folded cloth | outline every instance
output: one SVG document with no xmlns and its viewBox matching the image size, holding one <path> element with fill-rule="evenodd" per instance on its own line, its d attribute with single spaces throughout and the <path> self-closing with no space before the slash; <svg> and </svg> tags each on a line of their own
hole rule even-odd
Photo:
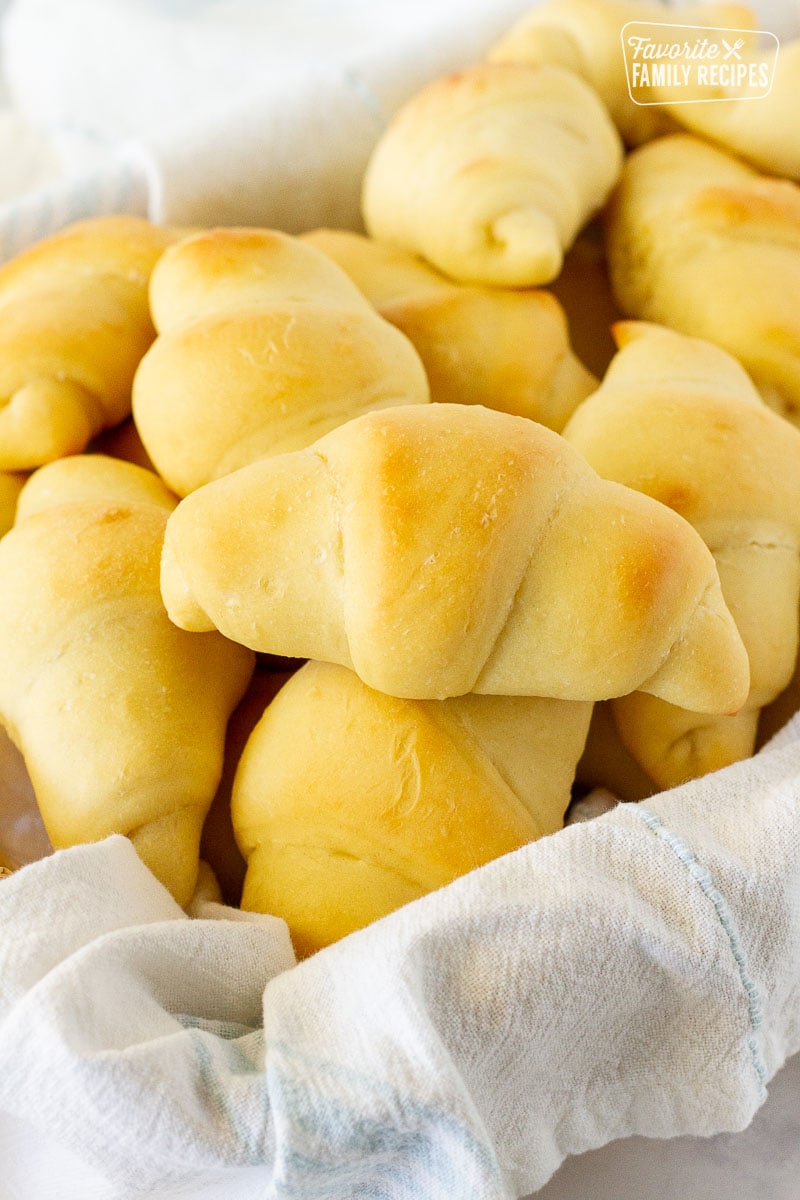
<svg viewBox="0 0 800 1200">
<path fill-rule="evenodd" d="M 449 0 L 418 0 L 402 8 L 368 5 L 351 0 L 334 10 L 307 0 L 298 8 L 310 16 L 302 34 L 282 29 L 277 6 L 234 0 L 198 7 L 136 5 L 127 0 L 80 0 L 84 21 L 52 0 L 18 0 L 9 9 L 5 31 L 5 66 L 14 107 L 60 150 L 64 174 L 53 183 L 0 208 L 0 262 L 70 221 L 117 210 L 177 225 L 246 224 L 272 226 L 294 233 L 320 224 L 359 229 L 361 177 L 374 144 L 395 108 L 428 80 L 483 57 L 489 44 L 532 4 L 527 0 L 464 0 L 456 14 Z M 153 60 L 143 74 L 144 44 L 153 45 Z M 163 45 L 183 50 L 167 62 Z M 108 79 L 118 81 L 108 101 Z"/>
<path fill-rule="evenodd" d="M 625 804 L 591 822 L 575 825 L 489 864 L 298 964 L 294 962 L 284 923 L 270 918 L 246 919 L 206 900 L 188 918 L 140 864 L 129 842 L 120 837 L 56 854 L 0 882 L 0 1114 L 33 1124 L 102 1171 L 126 1196 L 157 1195 L 170 1183 L 202 1185 L 207 1175 L 262 1165 L 267 1195 L 277 1200 L 358 1197 L 505 1200 L 541 1187 L 565 1157 L 631 1134 L 659 1137 L 743 1130 L 765 1098 L 767 1083 L 800 1041 L 800 716 L 753 759 L 637 805 Z"/>
<path fill-rule="evenodd" d="M 507 0 L 408 0 L 401 4 L 376 4 L 368 0 L 294 0 L 290 6 L 278 0 L 72 0 L 66 6 L 58 0 L 11 0 L 4 23 L 6 84 L 15 108 L 35 127 L 47 132 L 68 167 L 89 164 L 120 142 L 191 121 L 200 126 L 226 102 L 242 100 L 271 80 L 282 84 L 336 67 L 345 70 L 355 57 L 412 43 L 420 51 L 442 26 L 456 44 L 476 21 L 485 25 L 489 34 L 523 10 L 523 4 Z"/>
</svg>

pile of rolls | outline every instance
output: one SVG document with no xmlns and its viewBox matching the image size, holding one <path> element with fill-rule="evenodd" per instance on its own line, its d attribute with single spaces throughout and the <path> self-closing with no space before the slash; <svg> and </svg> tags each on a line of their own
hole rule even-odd
<svg viewBox="0 0 800 1200">
<path fill-rule="evenodd" d="M 227 901 L 284 918 L 301 957 L 535 838 L 556 834 L 584 795 L 635 800 L 747 757 L 793 705 L 800 585 L 800 196 L 789 103 L 800 86 L 800 58 L 789 46 L 773 92 L 741 124 L 718 117 L 722 105 L 635 105 L 628 94 L 618 32 L 628 19 L 670 21 L 670 10 L 599 0 L 550 0 L 517 25 L 473 67 L 430 83 L 395 115 L 376 146 L 363 180 L 364 231 L 168 230 L 127 216 L 83 221 L 28 250 L 0 270 L 0 721 L 29 781 L 48 842 L 57 849 L 122 832 L 182 906 L 192 898 L 201 856 L 212 864 Z M 19 811 L 0 796 L 0 868 L 20 866 Z M 692 23 L 749 29 L 754 16 L 737 4 L 694 9 Z"/>
</svg>

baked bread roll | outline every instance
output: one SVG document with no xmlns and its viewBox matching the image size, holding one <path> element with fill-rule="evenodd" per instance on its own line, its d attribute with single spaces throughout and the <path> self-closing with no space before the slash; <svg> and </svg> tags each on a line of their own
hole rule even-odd
<svg viewBox="0 0 800 1200">
<path fill-rule="evenodd" d="M 669 508 L 619 485 L 602 481 L 563 438 L 535 422 L 476 406 L 435 404 L 393 408 L 352 420 L 303 451 L 261 461 L 185 497 L 168 521 L 162 565 L 162 592 L 171 618 L 187 630 L 214 629 L 260 651 L 336 662 L 352 668 L 371 687 L 403 698 L 440 699 L 469 692 L 592 700 L 642 688 L 700 711 L 726 712 L 738 709 L 748 693 L 747 655 L 722 598 L 713 559 L 695 531 Z"/>
<path fill-rule="evenodd" d="M 192 235 L 172 248 L 154 273 L 150 291 L 152 312 L 160 335 L 137 371 L 133 394 L 134 418 L 145 449 L 165 481 L 179 496 L 263 456 L 303 447 L 354 414 L 397 404 L 428 402 L 429 391 L 424 369 L 410 341 L 376 312 L 343 271 L 320 252 L 289 235 L 267 230 L 218 229 Z"/>
<path fill-rule="evenodd" d="M 410 99 L 393 118 L 372 152 L 363 181 L 362 210 L 367 231 L 375 238 L 423 256 L 441 270 L 462 282 L 517 287 L 545 284 L 559 274 L 564 252 L 592 215 L 602 207 L 619 174 L 623 150 L 617 131 L 595 91 L 576 75 L 558 66 L 485 63 L 434 81 Z"/>
<path fill-rule="evenodd" d="M 623 802 L 636 802 L 651 796 L 659 790 L 656 784 L 645 772 L 621 740 L 614 715 L 615 700 L 595 704 L 584 749 L 576 768 L 575 782 L 578 789 L 585 793 L 598 789 L 606 789 Z"/>
<path fill-rule="evenodd" d="M 579 402 L 596 388 L 596 379 L 572 352 L 569 327 L 557 299 L 543 289 L 518 290 L 474 287 L 453 282 L 412 254 L 344 229 L 318 229 L 302 237 L 338 263 L 385 318 L 404 332 L 420 354 L 434 401 L 482 405 L 529 418 L 560 432 Z"/>
<path fill-rule="evenodd" d="M 153 472 L 123 460 L 99 454 L 87 454 L 65 457 L 40 468 L 30 476 L 21 492 L 17 507 L 17 522 L 37 512 L 67 503 L 97 500 L 104 503 L 110 501 L 132 504 L 154 504 L 172 512 L 179 500 Z"/>
<path fill-rule="evenodd" d="M 800 189 L 793 182 L 764 177 L 738 159 L 688 134 L 677 134 L 651 142 L 629 155 L 617 190 L 608 211 L 608 251 L 612 285 L 623 312 L 718 344 L 740 360 L 769 404 L 797 422 L 800 409 L 800 311 L 795 299 L 800 292 Z"/>
<path fill-rule="evenodd" d="M 637 87 L 637 105 L 630 94 L 621 39 L 623 28 L 627 22 L 754 28 L 754 19 L 751 10 L 741 4 L 716 4 L 670 7 L 656 3 L 621 2 L 616 0 L 550 0 L 521 17 L 488 53 L 491 62 L 552 63 L 575 72 L 594 88 L 606 106 L 627 144 L 636 145 L 674 129 L 675 125 L 668 110 L 658 104 L 658 96 L 650 89 Z"/>
<path fill-rule="evenodd" d="M 669 110 L 677 123 L 696 134 L 714 142 L 747 160 L 759 170 L 785 178 L 800 180 L 800 141 L 797 136 L 797 115 L 800 110 L 800 40 L 786 42 L 770 51 L 776 56 L 772 86 L 767 95 L 732 98 L 722 87 L 702 91 L 698 98 L 706 102 L 671 105 Z M 749 56 L 740 54 L 744 60 L 771 66 L 763 48 L 756 43 Z"/>
<path fill-rule="evenodd" d="M 402 330 L 416 347 L 425 368 L 433 401 L 478 404 L 534 419 L 560 432 L 576 405 L 598 385 L 596 380 L 573 353 L 564 312 L 552 295 L 542 289 L 518 291 L 455 284 L 419 258 L 361 235 L 340 230 L 319 229 L 302 237 L 327 255 L 349 275 L 383 317 Z"/>
<path fill-rule="evenodd" d="M 64 482 L 63 502 L 32 508 L 0 542 L 0 720 L 23 755 L 50 839 L 56 848 L 100 839 L 114 832 L 128 835 L 142 858 L 182 905 L 188 901 L 195 885 L 201 825 L 220 777 L 226 720 L 245 689 L 253 667 L 253 653 L 214 634 L 192 635 L 176 628 L 165 615 L 159 592 L 159 559 L 168 509 L 162 502 L 110 498 L 73 499 L 75 479 Z M 59 463 L 43 469 L 51 473 L 68 465 Z M 89 457 L 78 461 L 95 470 Z M 114 466 L 139 471 L 128 463 Z"/>
<path fill-rule="evenodd" d="M 130 412 L 131 383 L 137 365 L 154 336 L 147 300 L 148 279 L 155 263 L 176 234 L 137 218 L 117 216 L 83 221 L 30 247 L 0 269 L 0 471 L 25 471 L 62 456 L 81 451 L 100 430 L 119 424 Z"/>
<path fill-rule="evenodd" d="M 592 705 L 531 698 L 467 696 L 441 701 L 415 701 L 393 698 L 368 688 L 350 670 L 314 661 L 299 670 L 272 701 L 247 742 L 235 778 L 232 805 L 233 828 L 248 863 L 241 906 L 285 918 L 298 956 L 306 955 L 496 857 L 562 827 L 572 779 L 586 734 Z"/>
<path fill-rule="evenodd" d="M 613 702 L 621 739 L 647 773 L 664 789 L 752 754 L 759 711 L 787 686 L 797 657 L 800 592 L 800 432 L 764 405 L 741 365 L 717 346 L 662 328 L 639 323 L 622 323 L 616 330 L 621 348 L 598 391 L 584 402 L 567 426 L 564 437 L 576 446 L 600 475 L 643 492 L 674 509 L 695 527 L 714 555 L 725 600 L 744 642 L 750 662 L 750 694 L 737 717 L 701 717 L 639 693 Z"/>
</svg>

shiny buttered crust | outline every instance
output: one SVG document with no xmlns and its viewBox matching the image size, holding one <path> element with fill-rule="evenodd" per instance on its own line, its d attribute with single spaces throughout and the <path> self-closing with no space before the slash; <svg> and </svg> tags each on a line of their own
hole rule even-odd
<svg viewBox="0 0 800 1200">
<path fill-rule="evenodd" d="M 476 406 L 442 405 L 399 407 L 353 420 L 303 451 L 256 463 L 185 498 L 169 519 L 162 563 L 162 592 L 171 618 L 187 630 L 217 629 L 256 650 L 350 665 L 369 686 L 404 698 L 439 699 L 468 692 L 592 700 L 644 689 L 700 711 L 735 712 L 746 698 L 749 678 L 745 650 L 721 595 L 714 559 L 690 525 L 664 505 L 618 484 L 602 481 L 567 441 L 536 423 Z"/>
<path fill-rule="evenodd" d="M 25 471 L 62 456 L 81 451 L 97 433 L 122 421 L 130 412 L 131 383 L 138 363 L 155 336 L 146 296 L 150 273 L 163 251 L 176 238 L 174 233 L 134 217 L 106 217 L 78 223 L 24 251 L 0 270 L 0 471 Z"/>
<path fill-rule="evenodd" d="M 559 272 L 564 253 L 591 215 L 602 207 L 620 172 L 623 144 L 607 112 L 594 90 L 572 72 L 551 65 L 482 64 L 437 80 L 412 97 L 394 117 L 374 149 L 363 180 L 362 207 L 367 231 L 375 238 L 419 254 L 446 273 L 463 282 L 508 286 L 532 286 L 551 281 Z"/>
<path fill-rule="evenodd" d="M 716 721 L 703 720 L 643 694 L 619 701 L 615 711 L 623 740 L 662 788 L 748 756 L 753 750 L 759 709 L 778 695 L 791 679 L 797 652 L 800 585 L 800 432 L 764 404 L 742 366 L 718 346 L 656 326 L 631 322 L 616 327 L 621 347 L 600 389 L 579 408 L 565 431 L 565 437 L 580 450 L 599 474 L 648 494 L 675 509 L 696 527 L 715 557 L 725 600 L 744 642 L 750 661 L 751 690 L 745 708 L 737 717 Z"/>
<path fill-rule="evenodd" d="M 562 826 L 576 764 L 586 736 L 592 705 L 527 698 L 469 696 L 443 701 L 412 701 L 390 697 L 366 687 L 350 670 L 330 664 L 308 663 L 284 685 L 249 738 L 236 773 L 232 804 L 233 828 L 248 863 L 242 906 L 286 918 L 297 953 L 306 955 L 480 865 Z"/>
<path fill-rule="evenodd" d="M 44 506 L 18 522 L 0 543 L 0 717 L 24 758 L 50 838 L 56 848 L 97 840 L 114 832 L 128 835 L 147 864 L 183 905 L 189 900 L 195 883 L 201 825 L 220 777 L 226 720 L 247 685 L 253 666 L 253 654 L 215 634 L 192 635 L 178 629 L 165 615 L 159 592 L 159 558 L 168 508 L 160 503 L 134 503 L 93 498 Z"/>
<path fill-rule="evenodd" d="M 624 312 L 718 344 L 742 362 L 768 403 L 796 422 L 800 419 L 800 310 L 795 299 L 800 293 L 800 189 L 796 183 L 763 176 L 736 158 L 688 134 L 677 134 L 649 143 L 629 155 L 608 213 L 608 253 L 613 289 Z"/>
<path fill-rule="evenodd" d="M 348 277 L 327 256 L 296 238 L 270 230 L 215 229 L 186 238 L 161 260 L 151 282 L 151 304 L 160 335 L 141 363 L 134 382 L 133 413 L 145 449 L 167 484 L 180 496 L 259 458 L 308 445 L 337 425 L 365 411 L 397 404 L 428 403 L 429 390 L 424 368 L 409 339 L 377 313 Z"/>
<path fill-rule="evenodd" d="M 359 234 L 338 230 L 319 229 L 303 236 L 305 240 L 326 254 L 346 272 L 385 318 L 402 331 L 416 347 L 428 376 L 432 401 L 480 404 L 533 419 L 559 432 L 579 402 L 597 386 L 597 381 L 572 352 L 566 315 L 555 297 L 543 289 L 510 290 L 457 284 L 413 255 Z"/>
</svg>

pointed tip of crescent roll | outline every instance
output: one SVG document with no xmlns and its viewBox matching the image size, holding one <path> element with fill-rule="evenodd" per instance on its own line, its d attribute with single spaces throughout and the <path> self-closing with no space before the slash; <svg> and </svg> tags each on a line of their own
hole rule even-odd
<svg viewBox="0 0 800 1200">
<path fill-rule="evenodd" d="M 725 603 L 718 580 L 709 584 L 702 599 L 694 610 L 680 639 L 675 643 L 658 671 L 640 686 L 640 690 L 694 712 L 735 715 L 747 701 L 750 684 L 749 659 L 737 627 Z"/>
<path fill-rule="evenodd" d="M 162 549 L 160 572 L 160 583 L 162 598 L 168 615 L 171 621 L 180 628 L 193 632 L 207 632 L 215 629 L 216 625 L 212 622 L 199 603 L 181 567 L 174 543 L 174 528 L 168 522 Z"/>
<path fill-rule="evenodd" d="M 540 285 L 550 282 L 560 273 L 563 263 L 563 252 L 556 223 L 549 214 L 531 207 L 524 207 L 501 215 L 491 223 L 491 237 L 488 242 L 492 266 L 487 267 L 493 277 L 491 282 L 508 286 L 524 285 L 535 278 Z"/>
</svg>

